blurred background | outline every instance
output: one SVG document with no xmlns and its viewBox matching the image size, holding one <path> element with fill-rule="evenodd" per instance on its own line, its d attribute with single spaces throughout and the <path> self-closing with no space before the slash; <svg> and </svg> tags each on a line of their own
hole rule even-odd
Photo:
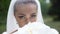
<svg viewBox="0 0 60 34">
<path fill-rule="evenodd" d="M 60 32 L 60 4 L 59 0 L 39 0 L 41 4 L 41 8 L 43 17 L 45 24 L 51 27 L 52 28 L 54 28 Z M 6 26 L 7 14 L 9 6 L 11 0 L 0 0 L 0 34 L 5 31 L 6 31 Z"/>
</svg>

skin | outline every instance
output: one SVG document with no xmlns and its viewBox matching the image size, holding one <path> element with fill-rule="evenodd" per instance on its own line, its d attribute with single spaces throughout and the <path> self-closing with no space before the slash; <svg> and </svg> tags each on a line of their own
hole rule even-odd
<svg viewBox="0 0 60 34">
<path fill-rule="evenodd" d="M 16 5 L 16 9 L 14 15 L 17 21 L 19 26 L 22 27 L 27 24 L 29 23 L 27 22 L 35 22 L 36 21 L 37 9 L 36 5 L 31 3 L 27 3 L 29 4 L 24 4 Z"/>
</svg>

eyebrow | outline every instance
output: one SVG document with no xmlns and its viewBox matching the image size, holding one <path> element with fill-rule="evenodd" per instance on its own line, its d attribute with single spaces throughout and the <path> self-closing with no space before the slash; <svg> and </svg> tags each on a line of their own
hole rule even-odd
<svg viewBox="0 0 60 34">
<path fill-rule="evenodd" d="M 36 13 L 31 13 L 34 14 L 38 14 Z"/>
<path fill-rule="evenodd" d="M 25 17 L 25 14 L 20 13 L 17 15 L 24 15 Z"/>
<path fill-rule="evenodd" d="M 27 16 L 25 14 L 19 13 L 18 15 L 21 16 L 19 15 Z M 30 15 L 36 14 L 38 13 L 33 13 Z"/>
</svg>

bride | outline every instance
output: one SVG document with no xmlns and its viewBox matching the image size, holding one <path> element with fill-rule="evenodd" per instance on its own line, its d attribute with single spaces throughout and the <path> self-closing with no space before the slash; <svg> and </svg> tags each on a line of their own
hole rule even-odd
<svg viewBox="0 0 60 34">
<path fill-rule="evenodd" d="M 51 28 L 48 26 L 44 24 L 41 12 L 41 8 L 40 5 L 39 0 L 11 0 L 11 2 L 8 13 L 7 22 L 7 28 L 6 32 L 2 33 L 5 34 L 59 34 L 58 31 L 54 30 L 56 29 Z"/>
</svg>

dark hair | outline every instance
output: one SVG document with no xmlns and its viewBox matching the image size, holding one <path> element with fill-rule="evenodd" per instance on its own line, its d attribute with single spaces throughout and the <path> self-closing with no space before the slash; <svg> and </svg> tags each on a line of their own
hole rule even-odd
<svg viewBox="0 0 60 34">
<path fill-rule="evenodd" d="M 14 12 L 16 9 L 16 5 L 22 4 L 26 4 L 31 3 L 36 5 L 36 7 L 38 7 L 36 2 L 34 1 L 36 0 L 17 0 L 15 4 L 14 5 Z"/>
</svg>

